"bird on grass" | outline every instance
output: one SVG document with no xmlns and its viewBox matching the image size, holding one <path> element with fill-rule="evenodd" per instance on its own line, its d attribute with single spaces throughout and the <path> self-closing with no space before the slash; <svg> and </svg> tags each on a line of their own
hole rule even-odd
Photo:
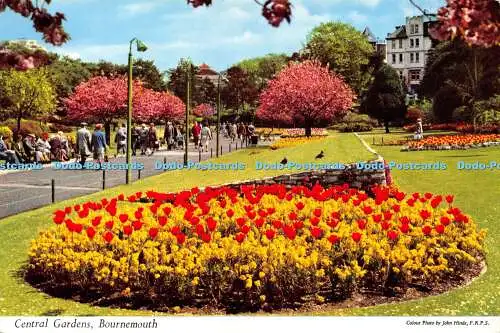
<svg viewBox="0 0 500 333">
<path fill-rule="evenodd" d="M 323 150 L 314 158 L 317 159 L 322 159 L 325 155 L 324 156 L 324 151 Z"/>
<path fill-rule="evenodd" d="M 287 158 L 286 157 L 280 162 L 282 165 L 286 165 L 288 162 Z"/>
</svg>

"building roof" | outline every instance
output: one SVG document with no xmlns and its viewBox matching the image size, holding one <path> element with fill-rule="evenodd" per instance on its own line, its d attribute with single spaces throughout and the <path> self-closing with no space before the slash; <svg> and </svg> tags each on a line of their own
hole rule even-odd
<svg viewBox="0 0 500 333">
<path fill-rule="evenodd" d="M 362 33 L 363 33 L 370 43 L 375 43 L 377 42 L 377 38 L 375 36 L 369 28 L 370 27 L 366 26 Z"/>
<path fill-rule="evenodd" d="M 388 34 L 386 39 L 394 39 L 407 38 L 406 27 L 405 25 L 401 26 L 397 26 L 394 32 Z"/>
<path fill-rule="evenodd" d="M 199 66 L 199 67 L 197 75 L 203 76 L 207 76 L 218 75 L 218 72 L 210 68 L 210 66 L 204 63 Z"/>
</svg>

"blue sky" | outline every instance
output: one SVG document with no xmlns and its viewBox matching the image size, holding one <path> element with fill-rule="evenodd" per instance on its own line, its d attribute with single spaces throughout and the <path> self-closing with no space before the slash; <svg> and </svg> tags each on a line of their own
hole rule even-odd
<svg viewBox="0 0 500 333">
<path fill-rule="evenodd" d="M 397 26 L 403 24 L 405 16 L 419 14 L 410 4 L 408 0 L 293 0 L 294 14 L 291 25 L 285 23 L 279 28 L 270 27 L 260 13 L 260 7 L 251 0 L 213 0 L 213 6 L 194 9 L 186 4 L 184 0 L 54 0 L 49 7 L 52 12 L 61 11 L 65 13 L 68 19 L 65 23 L 66 30 L 70 33 L 72 40 L 62 47 L 54 48 L 42 43 L 48 49 L 87 61 L 97 61 L 101 59 L 118 63 L 127 63 L 128 41 L 136 36 L 149 46 L 148 52 L 141 54 L 142 58 L 153 60 L 162 71 L 176 65 L 180 57 L 189 57 L 197 64 L 205 62 L 218 70 L 224 69 L 244 58 L 264 55 L 268 53 L 290 53 L 301 48 L 309 31 L 321 22 L 336 20 L 350 23 L 361 30 L 368 25 L 377 37 L 383 38 Z M 0 13 L 0 40 L 23 38 L 41 40 L 39 35 L 32 29 L 30 21 L 8 11 Z M 418 0 L 424 7 L 433 10 L 442 0 Z"/>
</svg>

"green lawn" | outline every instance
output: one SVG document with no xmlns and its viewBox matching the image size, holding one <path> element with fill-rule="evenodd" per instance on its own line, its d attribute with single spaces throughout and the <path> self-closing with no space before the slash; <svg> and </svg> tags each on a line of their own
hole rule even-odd
<svg viewBox="0 0 500 333">
<path fill-rule="evenodd" d="M 258 178 L 280 174 L 284 171 L 253 171 L 254 160 L 278 162 L 285 156 L 290 161 L 304 162 L 312 160 L 319 150 L 324 150 L 328 161 L 343 162 L 365 160 L 372 158 L 353 134 L 336 134 L 324 141 L 275 151 L 264 149 L 251 149 L 222 156 L 218 162 L 246 162 L 248 170 L 239 172 L 217 172 L 177 171 L 146 179 L 135 183 L 133 189 L 123 186 L 79 199 L 63 202 L 37 210 L 0 220 L 0 250 L 3 255 L 0 259 L 0 305 L 0 315 L 45 315 L 50 314 L 73 315 L 144 315 L 150 312 L 93 307 L 85 304 L 49 297 L 35 290 L 15 276 L 27 257 L 26 253 L 29 242 L 41 230 L 51 225 L 50 214 L 54 209 L 78 202 L 110 196 L 122 191 L 126 193 L 149 189 L 164 191 L 174 191 L 184 188 L 224 183 L 236 180 Z M 430 192 L 455 195 L 456 204 L 475 219 L 480 226 L 488 229 L 487 244 L 487 272 L 468 286 L 442 295 L 401 303 L 354 309 L 341 309 L 325 313 L 309 313 L 313 315 L 465 315 L 500 315 L 500 305 L 500 212 L 498 201 L 500 194 L 499 171 L 457 171 L 455 165 L 457 161 L 479 162 L 500 161 L 500 148 L 475 149 L 467 151 L 446 151 L 400 152 L 398 147 L 383 147 L 375 146 L 376 150 L 388 160 L 401 162 L 442 161 L 449 165 L 446 171 L 403 171 L 393 170 L 393 177 L 397 185 L 406 191 Z"/>
<path fill-rule="evenodd" d="M 121 192 L 130 193 L 152 189 L 159 191 L 175 191 L 196 186 L 202 186 L 220 184 L 233 181 L 266 177 L 286 173 L 290 171 L 259 171 L 254 169 L 254 161 L 273 162 L 280 162 L 285 156 L 289 161 L 306 162 L 314 160 L 314 156 L 324 149 L 327 161 L 336 162 L 351 162 L 372 159 L 373 155 L 367 152 L 358 139 L 352 134 L 336 134 L 321 141 L 274 151 L 267 148 L 261 148 L 242 150 L 229 154 L 223 155 L 217 162 L 239 162 L 247 164 L 247 170 L 241 171 L 207 171 L 203 172 L 194 170 L 173 171 L 136 182 L 133 187 L 122 186 L 91 195 L 63 202 L 0 220 L 0 253 L 4 254 L 0 258 L 0 315 L 47 315 L 51 314 L 72 315 L 144 315 L 150 312 L 134 311 L 95 307 L 67 300 L 52 298 L 34 289 L 16 275 L 27 258 L 27 250 L 30 240 L 36 237 L 39 231 L 51 226 L 51 214 L 55 209 L 76 203 L 91 200 L 99 200 L 103 197 L 113 196 Z"/>
</svg>

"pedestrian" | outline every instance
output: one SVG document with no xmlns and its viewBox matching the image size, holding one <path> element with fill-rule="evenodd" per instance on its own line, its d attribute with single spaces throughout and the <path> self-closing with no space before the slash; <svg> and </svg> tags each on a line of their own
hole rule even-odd
<svg viewBox="0 0 500 333">
<path fill-rule="evenodd" d="M 423 131 L 422 120 L 423 119 L 419 118 L 417 120 L 415 136 L 415 139 L 419 140 L 423 139 Z"/>
<path fill-rule="evenodd" d="M 30 159 L 25 149 L 22 135 L 18 134 L 17 136 L 17 140 L 14 142 L 13 147 L 14 152 L 15 152 L 18 159 L 21 163 L 25 163 L 29 162 Z"/>
<path fill-rule="evenodd" d="M 91 153 L 91 136 L 90 131 L 86 128 L 87 124 L 86 122 L 81 123 L 81 128 L 77 132 L 76 145 L 76 149 L 77 159 L 80 158 L 80 163 L 83 167 L 87 158 Z"/>
<path fill-rule="evenodd" d="M 53 136 L 49 141 L 51 153 L 53 160 L 60 162 L 64 161 L 64 154 L 62 150 L 62 146 L 60 137 L 57 133 L 57 135 Z"/>
<path fill-rule="evenodd" d="M 207 150 L 205 151 L 208 152 L 208 147 L 212 139 L 212 134 L 209 126 L 204 126 L 201 131 L 201 142 L 200 147 L 201 151 Z"/>
<path fill-rule="evenodd" d="M 138 127 L 133 127 L 131 135 L 132 156 L 136 156 L 136 151 L 139 146 L 140 139 L 139 138 L 139 133 L 140 131 Z"/>
<path fill-rule="evenodd" d="M 91 141 L 91 145 L 93 156 L 94 161 L 98 162 L 99 163 L 103 163 L 106 158 L 107 147 L 105 134 L 102 130 L 102 124 L 96 124 L 95 129 L 92 135 Z"/>
<path fill-rule="evenodd" d="M 192 128 L 192 132 L 194 143 L 195 149 L 198 149 L 199 145 L 199 140 L 201 132 L 201 127 L 198 123 L 196 120 Z"/>
<path fill-rule="evenodd" d="M 168 121 L 166 126 L 165 131 L 164 138 L 167 145 L 167 149 L 170 150 L 173 148 L 175 141 L 176 138 L 175 133 L 176 130 L 170 121 Z"/>
<path fill-rule="evenodd" d="M 237 133 L 238 129 L 237 128 L 237 124 L 235 123 L 233 123 L 231 127 L 231 129 L 230 133 L 231 139 L 233 142 L 235 141 L 237 137 Z"/>
<path fill-rule="evenodd" d="M 150 126 L 148 130 L 148 136 L 147 138 L 148 142 L 148 146 L 151 151 L 151 154 L 149 155 L 153 155 L 154 151 L 159 149 L 159 143 L 156 129 L 154 123 L 150 123 Z"/>
<path fill-rule="evenodd" d="M 176 128 L 176 145 L 178 149 L 183 149 L 184 147 L 184 141 L 185 141 L 183 133 L 180 125 L 177 125 Z"/>
<path fill-rule="evenodd" d="M 139 142 L 141 151 L 141 155 L 146 155 L 146 154 L 148 147 L 148 130 L 145 124 L 143 123 L 139 129 Z"/>
<path fill-rule="evenodd" d="M 117 146 L 117 152 L 115 156 L 115 157 L 121 154 L 125 155 L 126 153 L 127 139 L 127 130 L 126 126 L 123 122 L 121 126 L 116 133 L 115 138 L 115 142 Z"/>
</svg>

